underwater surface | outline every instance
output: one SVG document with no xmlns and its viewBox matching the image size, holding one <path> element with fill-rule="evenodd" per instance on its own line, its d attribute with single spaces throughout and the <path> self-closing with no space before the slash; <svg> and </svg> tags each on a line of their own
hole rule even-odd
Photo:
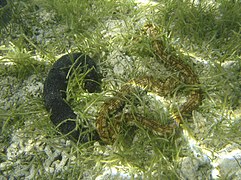
<svg viewBox="0 0 241 180">
<path fill-rule="evenodd" d="M 241 85 L 241 44 L 240 38 L 241 6 L 240 1 L 228 1 L 224 0 L 212 1 L 140 1 L 124 0 L 120 1 L 102 0 L 91 1 L 73 0 L 8 0 L 0 2 L 0 88 L 0 179 L 7 179 L 167 179 L 239 179 L 241 175 L 241 95 L 240 91 Z M 67 61 L 68 66 L 56 64 L 61 56 L 79 52 L 93 59 L 94 65 L 88 66 L 80 63 L 72 66 L 75 61 Z M 57 96 L 58 100 L 46 107 L 44 92 L 45 83 L 49 77 L 48 86 L 52 88 L 48 93 L 50 100 Z M 93 68 L 101 75 L 97 78 L 89 74 Z M 68 117 L 64 107 L 68 107 L 73 115 Z M 70 136 L 72 131 L 78 132 L 77 139 Z M 50 77 L 49 72 L 55 72 L 57 66 L 57 76 Z M 56 123 L 53 118 L 53 114 L 62 119 Z M 95 90 L 95 83 L 102 87 Z M 81 137 L 89 137 L 82 141 Z M 68 126 L 61 126 L 64 122 Z M 60 76 L 64 78 L 59 81 Z"/>
</svg>

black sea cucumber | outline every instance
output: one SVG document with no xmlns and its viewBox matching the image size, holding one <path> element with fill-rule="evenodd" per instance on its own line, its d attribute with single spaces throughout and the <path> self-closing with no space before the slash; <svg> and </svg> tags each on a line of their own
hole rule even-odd
<svg viewBox="0 0 241 180">
<path fill-rule="evenodd" d="M 56 125 L 61 133 L 65 134 L 69 134 L 70 137 L 76 141 L 86 142 L 91 139 L 96 140 L 100 139 L 96 132 L 89 133 L 81 135 L 80 134 L 86 130 L 86 128 L 80 127 L 76 127 L 76 123 L 75 120 L 77 116 L 72 109 L 65 100 L 66 96 L 67 82 L 68 80 L 67 75 L 77 68 L 80 73 L 86 74 L 84 78 L 83 87 L 86 90 L 91 93 L 100 91 L 100 81 L 101 83 L 100 75 L 97 71 L 96 65 L 94 61 L 88 56 L 80 53 L 72 53 L 63 56 L 54 63 L 52 68 L 49 72 L 44 84 L 43 96 L 44 98 L 46 108 L 51 114 L 50 118 L 54 125 Z"/>
</svg>

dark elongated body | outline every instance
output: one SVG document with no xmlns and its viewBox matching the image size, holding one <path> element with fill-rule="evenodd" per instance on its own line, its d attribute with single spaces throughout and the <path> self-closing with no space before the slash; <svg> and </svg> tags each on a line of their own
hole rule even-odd
<svg viewBox="0 0 241 180">
<path fill-rule="evenodd" d="M 65 99 L 66 95 L 67 83 L 68 79 L 67 76 L 69 72 L 71 76 L 72 71 L 76 70 L 80 73 L 86 74 L 84 78 L 83 88 L 87 90 L 87 91 L 91 93 L 100 91 L 100 77 L 96 69 L 96 65 L 94 61 L 88 56 L 84 55 L 80 53 L 72 53 L 63 56 L 54 63 L 52 68 L 49 72 L 44 84 L 44 89 L 43 94 L 46 108 L 51 114 L 50 118 L 54 125 L 58 126 L 59 130 L 64 134 L 68 134 L 76 140 L 81 140 L 82 142 L 86 142 L 91 139 L 90 134 L 87 134 L 80 136 L 80 132 L 85 131 L 85 129 L 81 127 L 76 127 L 76 121 L 75 123 L 76 115 L 72 109 L 67 103 Z M 93 139 L 98 139 L 98 135 L 94 135 Z"/>
</svg>

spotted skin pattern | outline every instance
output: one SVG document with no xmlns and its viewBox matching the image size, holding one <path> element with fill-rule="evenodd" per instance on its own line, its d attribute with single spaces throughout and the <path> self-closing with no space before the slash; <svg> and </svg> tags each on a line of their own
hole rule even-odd
<svg viewBox="0 0 241 180">
<path fill-rule="evenodd" d="M 118 136 L 120 132 L 122 122 L 123 123 L 132 123 L 137 124 L 149 130 L 158 135 L 162 136 L 166 136 L 174 132 L 179 125 L 182 124 L 184 118 L 188 115 L 200 105 L 203 97 L 202 92 L 200 88 L 200 83 L 198 77 L 190 66 L 184 62 L 181 58 L 171 53 L 167 52 L 163 42 L 158 36 L 160 33 L 155 25 L 149 24 L 143 28 L 145 35 L 149 37 L 152 42 L 152 46 L 154 50 L 157 61 L 163 64 L 168 71 L 174 72 L 178 72 L 178 77 L 170 77 L 165 81 L 152 77 L 140 77 L 132 80 L 127 83 L 121 87 L 120 91 L 116 93 L 114 97 L 112 97 L 105 101 L 101 108 L 98 115 L 96 123 L 97 131 L 101 139 L 106 143 L 110 144 L 114 142 Z M 121 116 L 116 114 L 122 110 L 126 104 L 127 100 L 136 88 L 139 87 L 147 91 L 153 92 L 160 96 L 166 96 L 172 92 L 173 92 L 176 87 L 182 84 L 194 87 L 190 91 L 186 101 L 177 109 L 172 111 L 172 116 L 173 122 L 167 125 L 162 125 L 156 121 L 142 116 L 143 115 L 128 113 L 123 113 Z"/>
</svg>

